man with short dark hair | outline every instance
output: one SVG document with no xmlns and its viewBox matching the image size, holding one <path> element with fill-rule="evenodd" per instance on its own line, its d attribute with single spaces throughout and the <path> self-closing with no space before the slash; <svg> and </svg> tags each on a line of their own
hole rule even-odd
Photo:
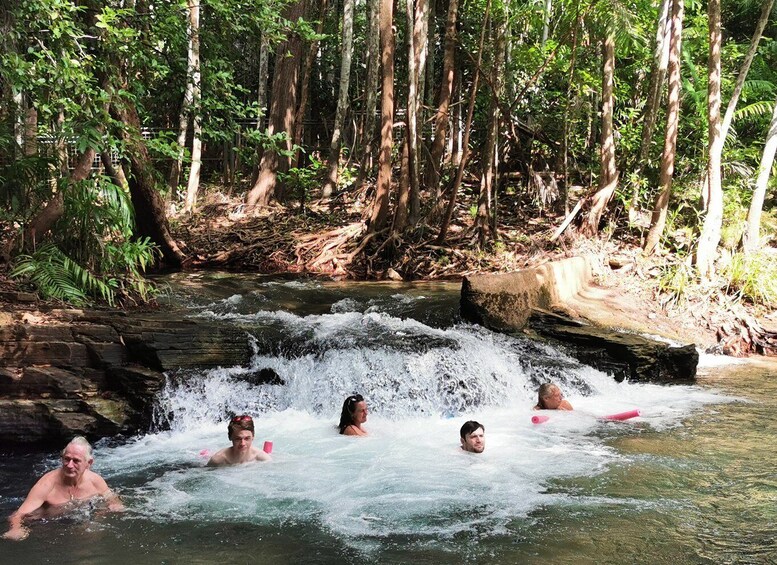
<svg viewBox="0 0 777 565">
<path fill-rule="evenodd" d="M 49 512 L 58 507 L 65 509 L 66 505 L 88 500 L 98 496 L 102 497 L 107 503 L 109 510 L 120 511 L 124 508 L 117 496 L 113 494 L 103 479 L 90 469 L 93 462 L 92 447 L 85 438 L 77 436 L 61 451 L 62 466 L 43 475 L 31 489 L 22 505 L 9 518 L 10 528 L 2 537 L 6 539 L 19 540 L 25 539 L 30 532 L 24 524 L 26 517 L 37 511 Z"/>
<path fill-rule="evenodd" d="M 465 451 L 475 453 L 482 453 L 485 448 L 484 426 L 476 421 L 471 420 L 464 423 L 460 430 L 461 448 Z"/>
</svg>

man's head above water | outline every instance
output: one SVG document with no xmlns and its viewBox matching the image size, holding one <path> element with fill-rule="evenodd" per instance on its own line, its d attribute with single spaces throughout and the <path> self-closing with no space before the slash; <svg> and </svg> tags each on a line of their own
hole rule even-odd
<svg viewBox="0 0 777 565">
<path fill-rule="evenodd" d="M 471 420 L 464 423 L 460 430 L 460 434 L 461 448 L 465 451 L 475 453 L 482 453 L 485 448 L 484 426 L 476 421 Z"/>
</svg>

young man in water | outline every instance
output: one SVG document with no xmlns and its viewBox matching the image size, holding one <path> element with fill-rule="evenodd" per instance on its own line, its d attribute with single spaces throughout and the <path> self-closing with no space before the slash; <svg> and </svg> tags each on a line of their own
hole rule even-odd
<svg viewBox="0 0 777 565">
<path fill-rule="evenodd" d="M 103 479 L 90 469 L 93 463 L 92 448 L 85 438 L 78 436 L 65 447 L 61 454 L 62 466 L 43 475 L 33 487 L 18 510 L 9 517 L 10 528 L 2 537 L 6 539 L 21 540 L 28 536 L 29 530 L 24 524 L 24 519 L 33 514 L 43 518 L 66 511 L 83 502 L 101 496 L 106 502 L 110 511 L 120 511 L 125 509 L 117 496 L 113 494 Z"/>
<path fill-rule="evenodd" d="M 461 449 L 467 452 L 478 453 L 482 453 L 485 448 L 484 426 L 477 422 L 471 420 L 464 423 L 460 430 Z"/>
<path fill-rule="evenodd" d="M 234 465 L 254 461 L 270 461 L 272 456 L 252 446 L 254 436 L 254 424 L 250 415 L 243 415 L 233 417 L 228 426 L 228 437 L 232 443 L 232 447 L 222 449 L 213 455 L 207 463 L 208 466 L 223 466 Z"/>
</svg>

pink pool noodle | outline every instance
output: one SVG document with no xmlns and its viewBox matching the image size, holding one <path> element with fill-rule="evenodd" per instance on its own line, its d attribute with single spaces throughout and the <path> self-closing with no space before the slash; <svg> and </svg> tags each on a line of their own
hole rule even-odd
<svg viewBox="0 0 777 565">
<path fill-rule="evenodd" d="M 549 416 L 545 415 L 534 415 L 536 416 L 532 416 L 531 420 L 533 424 L 541 424 L 549 420 L 550 418 Z"/>
<path fill-rule="evenodd" d="M 641 414 L 639 409 L 634 409 L 629 411 L 615 414 L 606 416 L 605 415 L 604 419 L 614 421 L 621 421 L 630 419 L 635 417 L 639 417 Z"/>
<path fill-rule="evenodd" d="M 199 452 L 199 456 L 203 458 L 208 458 L 210 457 L 210 453 L 208 449 L 203 449 Z"/>
<path fill-rule="evenodd" d="M 273 442 L 271 441 L 265 441 L 263 447 L 263 451 L 269 454 L 272 453 L 273 446 Z"/>
</svg>

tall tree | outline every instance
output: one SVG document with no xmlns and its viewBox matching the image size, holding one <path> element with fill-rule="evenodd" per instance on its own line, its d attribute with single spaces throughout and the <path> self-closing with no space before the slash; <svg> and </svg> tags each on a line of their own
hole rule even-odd
<svg viewBox="0 0 777 565">
<path fill-rule="evenodd" d="M 407 176 L 408 196 L 408 209 L 410 202 L 410 194 L 414 194 L 418 199 L 419 187 L 417 160 L 417 147 L 418 135 L 417 128 L 418 122 L 419 96 L 418 92 L 419 80 L 418 58 L 416 54 L 415 43 L 417 39 L 415 29 L 415 11 L 414 0 L 406 0 L 406 22 L 408 31 L 407 35 L 408 69 L 407 123 L 406 132 L 407 167 L 405 172 Z M 405 229 L 406 216 L 403 212 L 400 217 L 403 221 L 399 224 L 395 222 L 395 229 Z"/>
<path fill-rule="evenodd" d="M 756 182 L 743 235 L 742 247 L 745 253 L 749 254 L 758 249 L 760 244 L 760 231 L 761 217 L 765 196 L 777 149 L 777 102 L 776 100 L 771 121 L 763 151 Z"/>
<path fill-rule="evenodd" d="M 381 139 L 379 157 L 377 185 L 370 218 L 369 233 L 378 232 L 384 228 L 388 217 L 391 185 L 391 158 L 393 143 L 394 82 L 394 36 L 392 27 L 393 21 L 393 0 L 381 0 L 380 11 L 380 37 L 382 72 L 381 115 Z"/>
<path fill-rule="evenodd" d="M 423 102 L 427 83 L 426 78 L 429 41 L 428 40 L 428 33 L 430 13 L 430 0 L 416 0 L 413 35 L 415 70 L 417 78 L 415 119 L 416 125 L 416 141 L 414 151 L 413 169 L 411 173 L 415 183 L 411 183 L 410 194 L 410 211 L 409 220 L 414 226 L 418 221 L 420 213 L 420 186 L 419 171 L 421 158 L 419 149 L 422 137 L 422 132 L 418 132 L 418 124 L 424 124 Z"/>
<path fill-rule="evenodd" d="M 362 129 L 362 149 L 359 172 L 356 187 L 362 188 L 372 166 L 375 132 L 375 120 L 380 64 L 380 0 L 367 0 L 368 17 L 367 44 L 367 75 L 366 79 L 365 108 Z"/>
<path fill-rule="evenodd" d="M 168 183 L 171 193 L 178 188 L 183 162 L 188 127 L 193 108 L 193 104 L 195 85 L 195 72 L 199 72 L 198 53 L 195 57 L 193 21 L 199 25 L 199 13 L 199 2 L 195 0 L 187 0 L 187 28 L 188 38 L 186 82 L 178 120 L 178 134 L 177 141 L 178 153 L 177 158 L 173 160 L 170 173 L 168 179 Z"/>
<path fill-rule="evenodd" d="M 655 42 L 648 89 L 648 94 L 643 115 L 643 123 L 640 147 L 632 177 L 632 196 L 629 208 L 629 219 L 632 223 L 636 218 L 637 210 L 639 206 L 639 192 L 642 173 L 649 156 L 664 84 L 665 84 L 669 60 L 670 32 L 670 0 L 661 0 L 658 13 Z"/>
<path fill-rule="evenodd" d="M 709 279 L 714 271 L 714 265 L 721 234 L 723 210 L 723 198 L 721 172 L 721 164 L 723 141 L 721 134 L 721 50 L 722 42 L 720 0 L 709 0 L 708 5 L 709 33 L 708 80 L 707 106 L 708 110 L 708 157 L 707 174 L 709 181 L 709 198 L 707 210 L 699 240 L 696 255 L 696 265 L 702 279 Z"/>
<path fill-rule="evenodd" d="M 457 39 L 456 26 L 458 11 L 458 0 L 449 0 L 445 31 L 444 44 L 443 67 L 436 114 L 434 120 L 434 137 L 430 153 L 430 165 L 427 169 L 426 178 L 426 184 L 438 200 L 440 195 L 440 170 L 445 146 L 447 129 L 450 118 L 450 106 L 453 92 L 455 68 L 455 58 Z"/>
<path fill-rule="evenodd" d="M 659 183 L 659 192 L 656 198 L 652 214 L 651 223 L 644 246 L 644 254 L 653 254 L 657 249 L 665 227 L 669 200 L 671 194 L 679 123 L 681 78 L 680 72 L 682 29 L 684 14 L 684 7 L 683 0 L 672 0 L 671 17 L 671 24 L 670 53 L 668 71 L 668 79 L 669 83 L 666 118 L 667 122 L 664 145 L 661 160 Z"/>
<path fill-rule="evenodd" d="M 199 187 L 202 158 L 202 120 L 200 54 L 200 0 L 187 0 L 189 11 L 189 26 L 191 35 L 190 50 L 190 61 L 192 75 L 190 79 L 192 84 L 191 111 L 193 124 L 192 157 L 187 189 L 185 208 L 186 212 L 192 212 L 196 202 Z"/>
<path fill-rule="evenodd" d="M 343 9 L 341 54 L 339 92 L 331 141 L 327 177 L 322 190 L 322 196 L 326 198 L 330 197 L 337 186 L 340 156 L 341 152 L 341 142 L 346 110 L 349 104 L 348 99 L 353 48 L 354 0 L 344 0 Z"/>
<path fill-rule="evenodd" d="M 289 159 L 286 155 L 291 153 L 293 136 L 295 132 L 295 116 L 297 109 L 298 87 L 303 49 L 303 40 L 297 32 L 292 31 L 284 42 L 280 44 L 276 50 L 275 67 L 272 86 L 269 121 L 267 133 L 269 137 L 275 134 L 285 134 L 285 139 L 278 142 L 281 147 L 275 148 L 267 148 L 263 151 L 256 180 L 247 195 L 246 206 L 247 212 L 259 207 L 267 206 L 276 195 L 278 173 L 287 171 L 289 167 Z M 307 0 L 297 0 L 284 7 L 284 18 L 292 22 L 297 22 L 307 15 Z M 285 150 L 283 156 L 280 150 Z"/>
<path fill-rule="evenodd" d="M 590 234 L 598 233 L 601 218 L 607 205 L 615 192 L 617 186 L 618 174 L 615 163 L 615 144 L 613 132 L 615 56 L 615 38 L 613 32 L 608 32 L 602 44 L 602 58 L 603 62 L 602 79 L 602 105 L 600 157 L 601 167 L 598 190 L 592 197 L 591 206 L 586 217 L 584 231 Z"/>
</svg>

